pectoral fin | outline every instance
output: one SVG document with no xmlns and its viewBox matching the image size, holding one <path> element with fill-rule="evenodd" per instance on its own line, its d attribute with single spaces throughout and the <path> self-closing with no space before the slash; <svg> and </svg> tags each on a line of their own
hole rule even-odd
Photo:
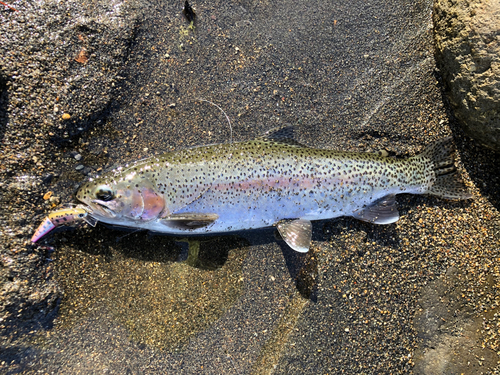
<svg viewBox="0 0 500 375">
<path fill-rule="evenodd" d="M 172 214 L 160 220 L 161 223 L 173 229 L 190 230 L 204 227 L 210 225 L 220 217 L 216 214 L 194 213 L 181 213 L 179 214 Z"/>
<path fill-rule="evenodd" d="M 359 210 L 353 214 L 353 217 L 368 222 L 378 224 L 390 224 L 396 222 L 399 218 L 399 213 L 396 206 L 395 195 L 388 195 L 384 197 L 377 200 L 370 205 L 364 208 Z"/>
<path fill-rule="evenodd" d="M 312 235 L 312 224 L 309 220 L 299 219 L 294 220 L 284 220 L 277 223 L 277 228 L 284 241 L 294 250 L 298 252 L 304 253 L 308 252 L 310 246 Z"/>
</svg>

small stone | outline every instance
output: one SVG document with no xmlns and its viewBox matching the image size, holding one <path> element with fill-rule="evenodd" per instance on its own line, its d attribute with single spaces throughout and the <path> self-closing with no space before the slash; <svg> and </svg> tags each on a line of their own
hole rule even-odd
<svg viewBox="0 0 500 375">
<path fill-rule="evenodd" d="M 54 176 L 54 174 L 50 173 L 46 174 L 46 175 L 42 177 L 42 182 L 45 184 L 50 184 Z"/>
<path fill-rule="evenodd" d="M 49 200 L 49 202 L 53 204 L 54 205 L 58 205 L 60 202 L 60 198 L 56 196 L 51 196 Z"/>
<path fill-rule="evenodd" d="M 71 117 L 71 115 L 67 113 L 65 113 L 62 115 L 62 119 L 65 120 L 69 120 Z"/>
<path fill-rule="evenodd" d="M 44 200 L 48 200 L 52 197 L 53 193 L 52 191 L 48 191 L 48 192 L 44 194 L 43 198 Z"/>
<path fill-rule="evenodd" d="M 74 168 L 78 171 L 83 169 L 84 167 L 84 165 L 80 164 L 78 165 Z"/>
<path fill-rule="evenodd" d="M 74 158 L 78 161 L 80 161 L 82 159 L 82 155 L 81 154 L 78 154 L 74 155 Z"/>
<path fill-rule="evenodd" d="M 81 170 L 79 171 L 84 175 L 89 175 L 91 173 L 92 169 L 89 167 L 85 167 Z"/>
</svg>

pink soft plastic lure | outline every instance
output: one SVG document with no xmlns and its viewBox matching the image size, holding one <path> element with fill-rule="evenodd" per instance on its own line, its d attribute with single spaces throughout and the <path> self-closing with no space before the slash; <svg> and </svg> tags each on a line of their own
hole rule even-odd
<svg viewBox="0 0 500 375">
<path fill-rule="evenodd" d="M 31 239 L 32 244 L 36 242 L 55 228 L 61 225 L 68 225 L 78 221 L 84 221 L 93 226 L 96 226 L 97 220 L 90 216 L 90 208 L 80 204 L 75 206 L 69 206 L 52 212 L 44 219 L 35 232 Z"/>
</svg>

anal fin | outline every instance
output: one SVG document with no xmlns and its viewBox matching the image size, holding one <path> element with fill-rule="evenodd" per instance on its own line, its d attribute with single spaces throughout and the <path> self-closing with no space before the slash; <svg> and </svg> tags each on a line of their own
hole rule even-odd
<svg viewBox="0 0 500 375">
<path fill-rule="evenodd" d="M 182 213 L 178 214 L 172 214 L 167 217 L 161 219 L 160 222 L 165 225 L 173 229 L 190 230 L 204 227 L 209 225 L 219 218 L 219 215 L 215 214 L 197 213 Z"/>
<path fill-rule="evenodd" d="M 294 250 L 298 252 L 304 253 L 308 252 L 310 246 L 312 235 L 312 225 L 311 221 L 302 219 L 297 219 L 293 220 L 283 220 L 277 223 L 277 228 L 284 241 Z"/>
<path fill-rule="evenodd" d="M 381 198 L 372 203 L 372 204 L 357 211 L 353 215 L 353 217 L 368 222 L 378 224 L 390 224 L 396 222 L 399 218 L 399 213 L 396 206 L 395 195 L 391 194 Z"/>
</svg>

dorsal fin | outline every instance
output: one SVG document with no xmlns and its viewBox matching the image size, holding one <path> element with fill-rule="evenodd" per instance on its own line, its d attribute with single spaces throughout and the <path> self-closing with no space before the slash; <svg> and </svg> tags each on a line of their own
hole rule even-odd
<svg viewBox="0 0 500 375">
<path fill-rule="evenodd" d="M 388 150 L 383 149 L 379 150 L 373 153 L 375 155 L 381 157 L 387 157 L 389 156 L 389 152 L 387 151 Z"/>
<path fill-rule="evenodd" d="M 294 134 L 295 130 L 293 126 L 289 125 L 289 126 L 274 128 L 268 131 L 261 136 L 255 139 L 266 142 L 271 142 L 285 144 L 291 146 L 295 146 L 300 147 L 307 148 L 308 146 L 302 144 L 294 139 L 295 138 Z"/>
</svg>

